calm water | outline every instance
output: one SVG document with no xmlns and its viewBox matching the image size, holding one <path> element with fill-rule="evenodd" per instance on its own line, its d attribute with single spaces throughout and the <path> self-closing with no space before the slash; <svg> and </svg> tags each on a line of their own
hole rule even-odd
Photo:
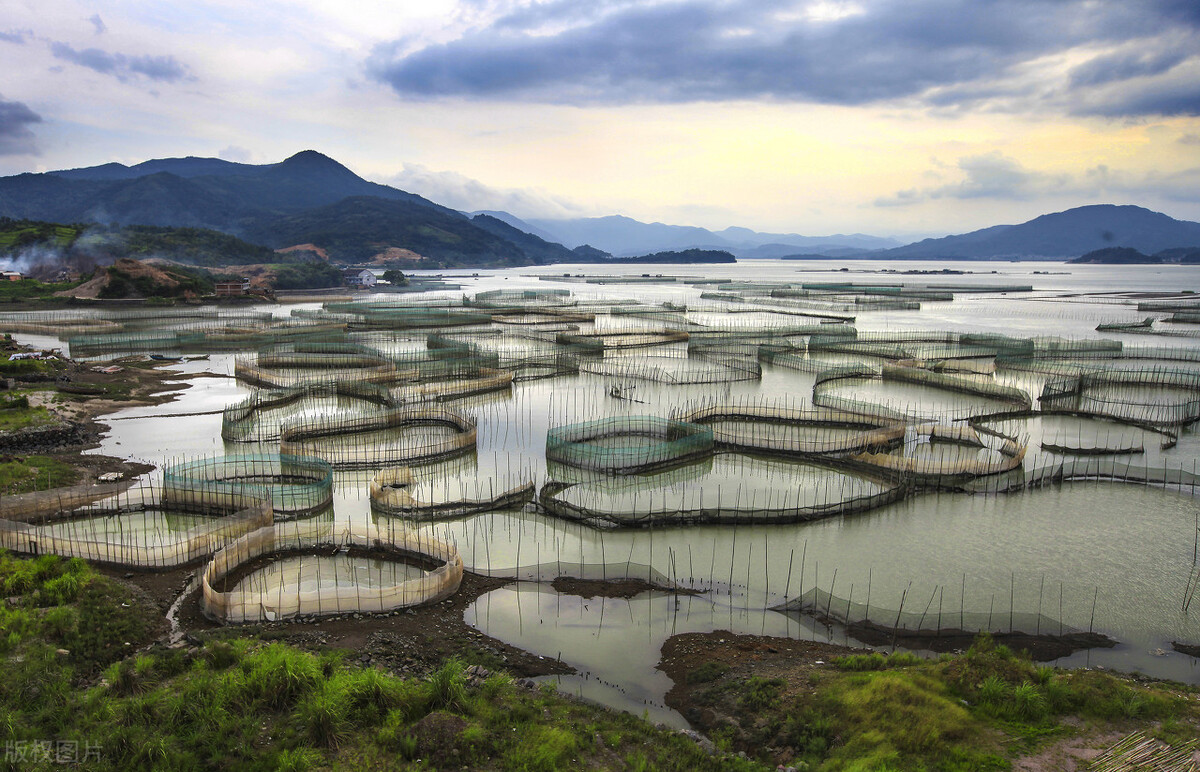
<svg viewBox="0 0 1200 772">
<path fill-rule="evenodd" d="M 642 530 L 599 530 L 526 512 L 494 512 L 422 527 L 457 542 L 469 568 L 497 574 L 553 576 L 552 566 L 646 566 L 705 593 L 680 599 L 653 592 L 628 600 L 568 597 L 544 585 L 521 583 L 487 594 L 467 611 L 467 621 L 488 633 L 545 656 L 560 656 L 582 674 L 561 680 L 562 688 L 676 724 L 682 720 L 661 706 L 667 678 L 653 669 L 663 639 L 675 632 L 719 629 L 848 641 L 844 635 L 764 609 L 814 586 L 858 599 L 869 590 L 875 603 L 895 607 L 906 588 L 923 603 L 935 593 L 969 610 L 1008 609 L 1011 591 L 1016 611 L 1041 611 L 1077 628 L 1093 627 L 1121 641 L 1117 648 L 1075 655 L 1064 663 L 1101 665 L 1200 682 L 1196 660 L 1170 650 L 1171 640 L 1200 642 L 1200 603 L 1186 616 L 1181 609 L 1195 549 L 1198 502 L 1190 493 L 1139 486 L 1077 483 L 1008 495 L 925 494 L 861 514 L 795 525 L 667 527 Z M 1034 292 L 980 293 L 957 291 L 954 301 L 923 301 L 920 311 L 854 311 L 859 331 L 940 330 L 1114 338 L 1130 346 L 1198 346 L 1200 338 L 1095 333 L 1097 323 L 1137 321 L 1147 315 L 1117 296 L 1083 297 L 1084 293 L 1200 291 L 1200 266 L 1069 266 L 1059 263 L 902 263 L 901 270 L 964 269 L 969 275 L 897 275 L 880 272 L 893 266 L 875 261 L 757 261 L 715 266 L 566 267 L 450 273 L 464 289 L 440 294 L 448 299 L 492 289 L 568 289 L 581 301 L 623 298 L 717 308 L 699 295 L 721 289 L 680 283 L 594 284 L 563 280 L 562 274 L 681 275 L 696 279 L 771 282 L 901 282 L 914 285 L 1034 286 Z M 478 420 L 478 449 L 468 456 L 419 468 L 420 499 L 437 500 L 506 489 L 524 480 L 564 479 L 544 461 L 545 434 L 551 426 L 614 415 L 663 415 L 713 401 L 765 399 L 800 408 L 810 405 L 813 374 L 764 365 L 762 380 L 688 386 L 630 380 L 637 402 L 606 396 L 613 377 L 591 374 L 517 383 L 510 392 L 455 403 Z M 733 454 L 631 485 L 589 481 L 582 474 L 568 495 L 618 509 L 628 500 L 738 504 L 784 494 L 842 496 L 875 484 L 847 474 L 782 462 L 760 462 Z M 195 379 L 169 404 L 121 411 L 98 451 L 160 463 L 198 455 L 253 451 L 255 446 L 221 442 L 219 410 L 250 392 L 232 379 L 230 354 L 179 367 L 216 376 Z M 1100 444 L 1141 449 L 1137 463 L 1194 466 L 1200 447 L 1195 430 L 1185 431 L 1174 448 L 1162 449 L 1160 435 L 1108 422 L 1055 416 L 997 421 L 996 426 L 1029 438 L 1028 466 L 1060 458 L 1040 443 L 1078 447 Z M 911 385 L 875 382 L 838 386 L 838 395 L 933 413 L 985 408 L 990 400 Z M 367 489 L 372 473 L 368 470 L 336 473 L 335 517 L 340 523 L 370 518 Z M 662 321 L 623 316 L 597 320 L 597 329 L 659 328 Z M 1038 394 L 1045 376 L 1004 373 L 997 381 Z M 545 344 L 507 342 L 496 345 L 501 352 L 537 351 Z M 633 351 L 658 357 L 687 351 L 678 345 Z M 331 565 L 331 582 L 349 581 L 353 567 Z M 302 584 L 307 580 L 280 564 L 278 581 Z M 412 348 L 402 335 L 396 338 L 397 351 Z M 294 306 L 268 309 L 286 317 Z M 53 339 L 17 336 L 44 345 Z M 791 316 L 792 325 L 815 321 Z"/>
</svg>

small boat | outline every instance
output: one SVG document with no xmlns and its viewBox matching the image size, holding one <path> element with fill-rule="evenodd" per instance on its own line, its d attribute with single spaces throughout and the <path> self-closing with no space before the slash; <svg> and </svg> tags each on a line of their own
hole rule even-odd
<svg viewBox="0 0 1200 772">
<path fill-rule="evenodd" d="M 174 356 L 170 356 L 153 353 L 149 355 L 150 360 L 161 361 L 166 361 L 175 362 L 182 361 L 184 357 Z"/>
<path fill-rule="evenodd" d="M 203 355 L 198 355 L 188 356 L 182 357 L 182 360 L 187 362 L 196 361 L 204 361 L 209 359 L 210 355 L 207 354 Z"/>
</svg>

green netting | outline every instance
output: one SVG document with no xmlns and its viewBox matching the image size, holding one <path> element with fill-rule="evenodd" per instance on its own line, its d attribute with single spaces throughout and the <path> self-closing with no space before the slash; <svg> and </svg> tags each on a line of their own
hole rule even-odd
<svg viewBox="0 0 1200 772">
<path fill-rule="evenodd" d="M 246 399 L 226 407 L 222 414 L 222 439 L 236 442 L 260 442 L 278 439 L 284 422 L 294 417 L 295 412 L 325 400 L 345 401 L 364 414 L 399 406 L 387 389 L 379 384 L 339 381 L 326 384 L 313 384 L 284 389 L 255 390 Z"/>
<path fill-rule="evenodd" d="M 1043 411 L 1062 411 L 1086 413 L 1156 426 L 1182 426 L 1200 420 L 1200 372 L 1155 366 L 1136 369 L 1123 368 L 1083 369 L 1076 375 L 1048 381 L 1044 386 L 1039 400 Z"/>
<path fill-rule="evenodd" d="M 378 352 L 361 345 L 347 342 L 339 343 L 330 342 L 321 344 L 313 343 L 297 344 L 266 349 L 255 354 L 239 355 L 235 358 L 235 376 L 245 382 L 270 388 L 287 388 L 345 380 L 364 382 L 392 383 L 404 377 L 393 362 Z"/>
<path fill-rule="evenodd" d="M 280 452 L 286 454 L 318 457 L 338 468 L 362 468 L 423 462 L 454 456 L 472 450 L 476 442 L 476 427 L 471 420 L 459 412 L 436 406 L 407 406 L 388 410 L 374 415 L 348 418 L 326 417 L 299 420 L 285 424 L 280 436 Z"/>
<path fill-rule="evenodd" d="M 567 345 L 577 345 L 586 346 L 590 344 L 601 349 L 612 349 L 631 348 L 660 345 L 688 341 L 688 335 L 686 331 L 676 329 L 654 330 L 633 329 L 635 330 L 611 330 L 587 333 L 556 333 L 555 341 Z"/>
<path fill-rule="evenodd" d="M 790 455 L 835 455 L 893 446 L 905 438 L 906 428 L 903 422 L 874 419 L 859 414 L 825 410 L 806 410 L 766 403 L 717 404 L 679 413 L 676 419 L 690 423 L 712 425 L 716 446 L 722 448 Z"/>
<path fill-rule="evenodd" d="M 550 428 L 547 436 L 546 460 L 587 469 L 626 474 L 684 462 L 713 452 L 713 432 L 706 427 L 654 416 L 621 416 Z"/>
<path fill-rule="evenodd" d="M 247 490 L 247 485 L 256 490 L 265 490 L 270 496 L 276 518 L 309 515 L 332 507 L 333 476 L 330 464 L 317 458 L 275 454 L 240 454 L 196 459 L 167 466 L 163 471 L 162 501 L 166 504 L 212 494 Z"/>
<path fill-rule="evenodd" d="M 623 357 L 593 361 L 582 361 L 578 363 L 579 371 L 613 378 L 641 380 L 669 384 L 689 384 L 726 383 L 761 379 L 761 369 L 757 362 L 748 361 L 735 357 L 722 357 L 697 353 L 692 356 L 663 356 Z"/>
<path fill-rule="evenodd" d="M 225 544 L 254 529 L 272 524 L 273 518 L 270 496 L 262 487 L 244 486 L 237 489 L 206 488 L 174 493 L 171 497 L 147 483 L 98 498 L 68 489 L 56 498 L 42 494 L 32 500 L 9 496 L 0 501 L 0 548 L 28 554 L 52 554 L 138 568 L 173 568 L 208 557 Z M 10 509 L 19 520 L 7 518 Z"/>
<path fill-rule="evenodd" d="M 433 520 L 459 517 L 474 513 L 521 507 L 534 499 L 535 487 L 534 482 L 524 482 L 510 488 L 495 490 L 493 486 L 494 479 L 475 480 L 473 495 L 463 497 L 433 498 L 419 498 L 417 479 L 409 467 L 391 467 L 380 470 L 371 480 L 370 489 L 371 506 L 374 512 L 417 520 Z"/>
<path fill-rule="evenodd" d="M 884 381 L 893 380 L 920 384 L 946 390 L 985 397 L 1015 404 L 1025 409 L 1029 408 L 1032 403 L 1029 394 L 1017 388 L 996 383 L 990 379 L 978 379 L 948 375 L 914 367 L 885 364 L 882 369 L 882 377 Z"/>
</svg>

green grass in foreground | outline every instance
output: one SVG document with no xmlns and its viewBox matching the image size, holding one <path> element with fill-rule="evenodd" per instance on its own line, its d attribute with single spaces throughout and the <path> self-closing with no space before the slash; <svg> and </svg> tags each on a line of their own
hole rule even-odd
<svg viewBox="0 0 1200 772">
<path fill-rule="evenodd" d="M 712 736 L 727 751 L 742 747 L 759 761 L 707 754 L 686 738 L 657 729 L 639 718 L 562 698 L 550 689 L 525 690 L 501 672 L 473 685 L 466 680 L 463 661 L 449 660 L 427 678 L 400 678 L 347 662 L 347 652 L 334 650 L 316 654 L 236 634 L 186 648 L 146 647 L 162 629 L 162 620 L 122 584 L 98 574 L 82 561 L 47 557 L 23 559 L 0 555 L 0 632 L 0 740 L 9 748 L 73 748 L 89 770 L 468 769 L 530 771 L 570 769 L 688 770 L 761 770 L 786 748 L 798 769 L 856 772 L 1006 770 L 1015 756 L 1075 732 L 1144 729 L 1171 743 L 1196 735 L 1200 720 L 1195 689 L 1175 684 L 1141 684 L 1108 673 L 1040 668 L 983 636 L 966 654 L 927 661 L 908 655 L 854 655 L 806 673 L 804 684 L 743 674 L 720 665 L 702 666 L 687 681 L 731 721 Z M 62 768 L 45 759 L 9 764 L 18 770 Z"/>
<path fill-rule="evenodd" d="M 965 654 L 926 661 L 907 653 L 850 655 L 833 660 L 834 668 L 812 671 L 802 689 L 781 679 L 722 677 L 718 669 L 701 667 L 689 675 L 689 683 L 700 684 L 699 702 L 740 719 L 712 733 L 725 748 L 772 749 L 800 769 L 854 772 L 1008 770 L 1017 754 L 1033 752 L 1056 739 L 1096 729 L 1126 732 L 1142 726 L 1166 742 L 1179 742 L 1200 733 L 1200 712 L 1194 687 L 1165 683 L 1142 684 L 1118 675 L 1091 670 L 1060 670 L 1035 665 L 984 635 Z"/>
<path fill-rule="evenodd" d="M 211 641 L 201 647 L 136 651 L 154 635 L 156 619 L 115 582 L 100 576 L 81 561 L 46 557 L 26 561 L 0 554 L 0 590 L 20 602 L 0 608 L 0 651 L 6 659 L 0 674 L 0 740 L 9 748 L 31 749 L 39 742 L 70 743 L 79 757 L 90 751 L 85 768 L 104 770 L 488 769 L 537 771 L 562 769 L 759 770 L 763 766 L 733 757 L 711 757 L 683 736 L 659 730 L 636 717 L 565 699 L 551 689 L 533 690 L 518 687 L 505 674 L 494 674 L 476 686 L 466 682 L 463 662 L 451 659 L 427 679 L 403 679 L 344 662 L 344 652 L 308 653 L 283 644 L 244 638 Z M 20 769 L 61 769 L 46 761 L 12 765 Z"/>
</svg>

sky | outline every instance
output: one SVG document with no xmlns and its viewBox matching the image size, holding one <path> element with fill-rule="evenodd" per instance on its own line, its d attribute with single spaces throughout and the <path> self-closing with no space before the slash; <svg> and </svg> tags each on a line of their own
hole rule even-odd
<svg viewBox="0 0 1200 772">
<path fill-rule="evenodd" d="M 190 0 L 173 4 L 155 0 L 5 0 L 0 9 L 0 175 L 191 155 L 270 164 L 305 149 L 318 149 L 361 175 L 463 210 L 502 209 L 528 219 L 621 214 L 645 221 L 819 235 L 854 232 L 909 237 L 957 233 L 1092 203 L 1138 204 L 1183 219 L 1200 220 L 1200 3 L 1195 0 L 497 0 Z"/>
</svg>

